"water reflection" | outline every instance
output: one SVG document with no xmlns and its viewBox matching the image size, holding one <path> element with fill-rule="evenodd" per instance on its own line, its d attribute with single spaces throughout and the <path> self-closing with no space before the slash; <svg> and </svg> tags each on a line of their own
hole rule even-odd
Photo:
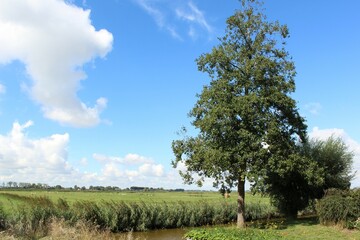
<svg viewBox="0 0 360 240">
<path fill-rule="evenodd" d="M 122 233 L 116 234 L 116 239 L 121 240 L 183 240 L 183 238 L 182 238 L 186 231 L 185 229 L 166 229 L 164 230 L 160 230 L 144 232 L 134 232 Z"/>
</svg>

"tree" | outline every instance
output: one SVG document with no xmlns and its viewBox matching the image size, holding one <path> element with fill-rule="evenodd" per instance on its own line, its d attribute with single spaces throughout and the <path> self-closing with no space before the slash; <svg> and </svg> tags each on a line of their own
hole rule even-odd
<svg viewBox="0 0 360 240">
<path fill-rule="evenodd" d="M 238 194 L 238 215 L 237 223 L 238 227 L 244 227 L 245 180 L 248 179 L 254 189 L 264 190 L 264 181 L 267 177 L 267 169 L 271 169 L 280 173 L 285 172 L 293 160 L 299 159 L 295 149 L 297 141 L 305 141 L 306 126 L 296 107 L 296 103 L 289 95 L 296 90 L 294 79 L 296 73 L 294 64 L 285 48 L 285 41 L 289 36 L 287 27 L 276 22 L 268 22 L 265 16 L 257 7 L 262 5 L 255 0 L 241 0 L 242 9 L 227 19 L 226 35 L 220 39 L 220 44 L 212 49 L 210 53 L 203 54 L 196 60 L 199 70 L 208 74 L 211 79 L 210 84 L 204 87 L 194 107 L 188 115 L 194 119 L 192 125 L 200 131 L 196 137 L 186 136 L 182 139 L 173 141 L 172 146 L 175 157 L 173 164 L 174 168 L 182 161 L 188 170 L 180 173 L 186 183 L 191 184 L 195 182 L 201 185 L 206 177 L 214 178 L 214 187 L 227 190 L 237 186 Z M 194 178 L 194 174 L 198 175 L 198 179 Z"/>
<path fill-rule="evenodd" d="M 337 138 L 332 136 L 325 140 L 320 140 L 316 139 L 310 141 L 307 148 L 308 152 L 307 153 L 323 170 L 324 175 L 323 176 L 324 180 L 323 184 L 317 187 L 314 192 L 314 198 L 322 198 L 324 195 L 326 190 L 331 188 L 335 188 L 343 190 L 349 189 L 351 184 L 351 180 L 354 178 L 354 174 L 352 174 L 352 166 L 354 154 L 348 148 L 348 147 L 341 138 Z"/>
<path fill-rule="evenodd" d="M 322 198 L 328 189 L 335 188 L 345 190 L 350 188 L 350 182 L 354 176 L 351 172 L 353 153 L 349 151 L 347 146 L 340 138 L 336 138 L 332 136 L 326 140 L 313 140 L 307 141 L 300 145 L 298 150 L 304 159 L 308 159 L 306 164 L 297 164 L 289 171 L 282 175 L 272 171 L 268 172 L 270 176 L 266 179 L 267 190 L 270 194 L 273 203 L 285 214 L 291 217 L 295 217 L 298 211 L 302 210 L 308 206 L 313 200 Z M 301 163 L 299 161 L 295 163 Z"/>
<path fill-rule="evenodd" d="M 267 171 L 267 176 L 263 184 L 266 186 L 266 191 L 270 196 L 272 204 L 276 206 L 287 218 L 296 218 L 298 211 L 305 209 L 314 198 L 312 193 L 314 188 L 320 187 L 323 183 L 323 169 L 312 159 L 302 155 L 301 150 L 302 146 L 299 146 L 299 154 L 297 155 L 297 159 L 292 159 L 284 172 L 278 171 L 271 169 Z"/>
</svg>

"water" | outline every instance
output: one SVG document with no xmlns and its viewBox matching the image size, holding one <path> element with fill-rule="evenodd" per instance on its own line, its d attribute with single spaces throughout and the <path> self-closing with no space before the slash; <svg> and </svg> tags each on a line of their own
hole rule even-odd
<svg viewBox="0 0 360 240">
<path fill-rule="evenodd" d="M 159 230 L 143 232 L 134 232 L 122 233 L 116 234 L 116 239 L 121 240 L 183 240 L 183 237 L 187 230 L 183 229 L 166 229 L 162 230 Z"/>
</svg>

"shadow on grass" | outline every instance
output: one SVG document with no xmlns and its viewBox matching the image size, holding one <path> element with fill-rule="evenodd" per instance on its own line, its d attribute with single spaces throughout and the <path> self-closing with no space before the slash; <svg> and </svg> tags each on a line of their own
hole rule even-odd
<svg viewBox="0 0 360 240">
<path fill-rule="evenodd" d="M 306 216 L 304 217 L 300 217 L 296 219 L 291 219 L 279 218 L 269 219 L 254 221 L 247 223 L 247 226 L 251 228 L 266 229 L 287 229 L 288 227 L 292 227 L 297 225 L 308 226 L 318 225 L 319 223 L 318 218 L 315 216 Z"/>
</svg>

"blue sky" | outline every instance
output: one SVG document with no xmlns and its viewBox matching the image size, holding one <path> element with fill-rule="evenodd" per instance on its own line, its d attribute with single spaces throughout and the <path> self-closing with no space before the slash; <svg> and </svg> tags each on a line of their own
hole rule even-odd
<svg viewBox="0 0 360 240">
<path fill-rule="evenodd" d="M 195 59 L 203 53 L 210 52 L 224 32 L 226 19 L 241 7 L 238 0 L 110 0 L 104 1 L 86 0 L 1 0 L 0 7 L 0 181 L 36 182 L 67 186 L 112 185 L 121 187 L 140 186 L 173 188 L 184 187 L 176 170 L 171 168 L 170 163 L 172 159 L 171 141 L 179 137 L 175 134 L 182 126 L 191 127 L 187 114 L 196 102 L 196 95 L 209 80 L 205 74 L 198 72 Z M 353 168 L 360 171 L 360 129 L 358 122 L 360 115 L 360 96 L 358 92 L 360 88 L 360 28 L 359 1 L 300 1 L 276 0 L 265 2 L 265 12 L 269 20 L 278 20 L 289 27 L 291 37 L 288 41 L 287 49 L 295 61 L 297 72 L 295 98 L 301 113 L 306 119 L 310 136 L 323 139 L 333 134 L 343 138 L 355 155 Z M 360 173 L 352 184 L 360 187 Z M 210 189 L 210 182 L 205 186 Z"/>
</svg>

